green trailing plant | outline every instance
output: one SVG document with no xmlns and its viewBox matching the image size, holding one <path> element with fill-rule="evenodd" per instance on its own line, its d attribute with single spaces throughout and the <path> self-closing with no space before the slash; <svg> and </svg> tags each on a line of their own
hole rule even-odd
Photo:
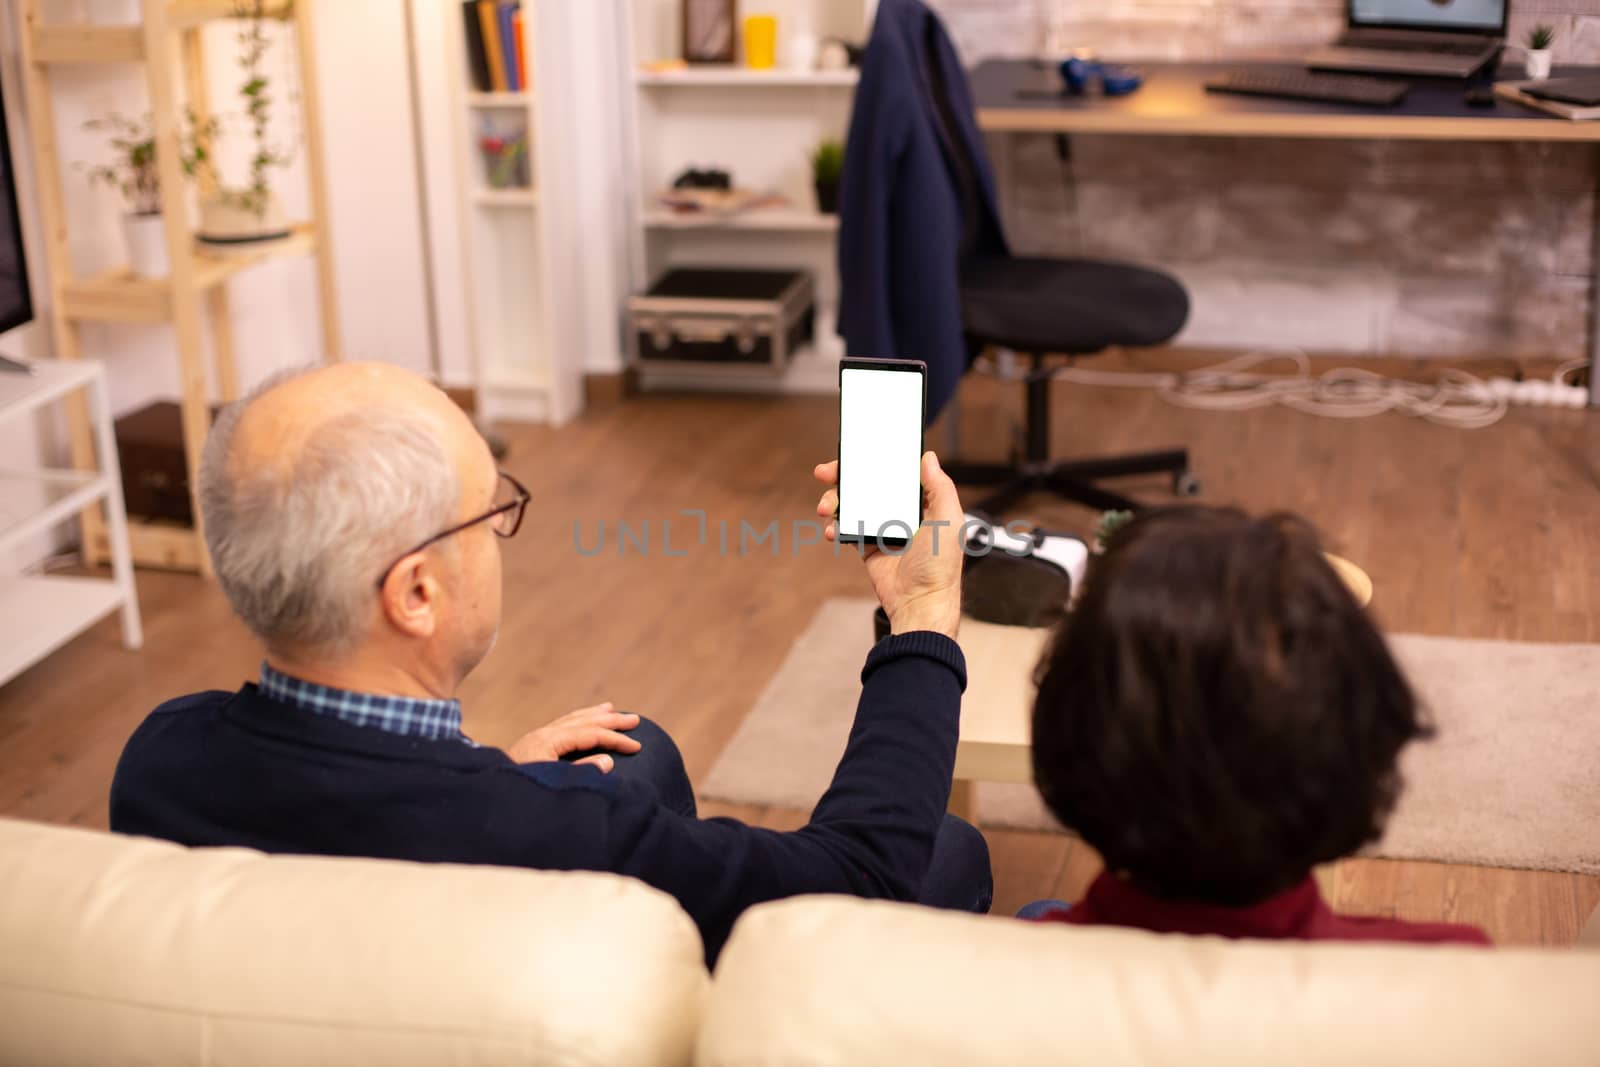
<svg viewBox="0 0 1600 1067">
<path fill-rule="evenodd" d="M 253 150 L 250 157 L 248 182 L 244 187 L 228 189 L 224 195 L 259 217 L 265 214 L 271 193 L 269 175 L 272 168 L 288 165 L 292 156 L 270 144 L 268 137 L 272 109 L 275 102 L 271 82 L 264 68 L 264 61 L 271 44 L 266 31 L 266 0 L 235 0 L 235 16 L 243 21 L 238 34 L 240 66 L 245 78 L 238 91 L 245 104 L 244 114 L 253 140 Z M 292 4 L 280 6 L 285 17 L 292 12 Z"/>
<path fill-rule="evenodd" d="M 115 113 L 84 123 L 85 130 L 110 133 L 111 162 L 85 167 L 92 183 L 110 185 L 121 193 L 132 212 L 137 215 L 156 215 L 162 210 L 160 177 L 151 115 L 136 119 Z M 215 131 L 214 119 L 201 124 L 189 111 L 186 129 L 180 131 L 178 140 L 179 162 L 185 176 L 192 178 L 210 165 L 209 143 Z"/>
<path fill-rule="evenodd" d="M 1529 50 L 1540 51 L 1550 48 L 1553 44 L 1556 36 L 1556 28 L 1549 24 L 1538 24 L 1528 31 L 1526 39 Z"/>
<path fill-rule="evenodd" d="M 844 158 L 844 146 L 838 140 L 823 140 L 809 155 L 815 182 L 820 185 L 832 185 L 837 184 L 842 173 Z"/>
</svg>

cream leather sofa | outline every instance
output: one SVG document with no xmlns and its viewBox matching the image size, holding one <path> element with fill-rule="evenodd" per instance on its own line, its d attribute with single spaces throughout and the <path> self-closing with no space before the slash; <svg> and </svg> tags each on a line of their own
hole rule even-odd
<svg viewBox="0 0 1600 1067">
<path fill-rule="evenodd" d="M 242 849 L 191 850 L 150 840 L 0 819 L 0 1065 L 283 1065 L 604 1064 L 675 1067 L 689 1062 L 708 982 L 698 931 L 672 898 L 631 880 L 607 876 L 361 860 L 273 857 Z"/>
<path fill-rule="evenodd" d="M 1219 1067 L 1334 1065 L 1429 1067 L 1594 1067 L 1600 1063 L 1600 951 L 1247 942 L 1011 922 L 840 898 L 804 898 L 755 908 L 741 919 L 720 958 L 698 1045 L 697 1063 L 706 1067 L 915 1064 L 921 1067 L 1065 1065 L 1215 1065 Z"/>
<path fill-rule="evenodd" d="M 1600 1064 L 1600 953 L 1244 943 L 1029 925 L 837 898 L 804 898 L 758 907 L 741 919 L 710 983 L 695 928 L 671 899 L 634 881 L 607 876 L 375 861 L 264 856 L 244 849 L 190 850 L 160 842 L 0 819 L 0 1065 L 581 1064 L 625 1067 L 798 1065 L 1261 1064 Z"/>
</svg>

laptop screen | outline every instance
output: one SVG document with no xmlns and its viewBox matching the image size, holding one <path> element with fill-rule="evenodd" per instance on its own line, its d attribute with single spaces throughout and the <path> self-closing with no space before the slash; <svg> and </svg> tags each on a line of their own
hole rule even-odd
<svg viewBox="0 0 1600 1067">
<path fill-rule="evenodd" d="M 1380 27 L 1387 26 L 1447 30 L 1468 30 L 1503 33 L 1506 21 L 1507 0 L 1350 0 L 1350 25 L 1357 27 Z"/>
</svg>

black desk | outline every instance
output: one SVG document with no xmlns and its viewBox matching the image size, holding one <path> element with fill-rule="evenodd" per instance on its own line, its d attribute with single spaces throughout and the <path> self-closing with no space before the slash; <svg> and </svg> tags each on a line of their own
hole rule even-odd
<svg viewBox="0 0 1600 1067">
<path fill-rule="evenodd" d="M 1539 113 L 1504 100 L 1487 109 L 1466 105 L 1462 83 L 1418 81 L 1400 105 L 1382 108 L 1205 92 L 1204 82 L 1216 73 L 1249 65 L 1242 63 L 1133 63 L 1145 75 L 1144 87 L 1127 97 L 1077 97 L 1057 93 L 1062 85 L 1057 70 L 1030 60 L 993 60 L 980 65 L 970 77 L 979 126 L 987 132 L 1022 132 L 1351 139 L 1377 138 L 1468 141 L 1561 141 L 1600 142 L 1600 121 L 1573 122 Z M 1600 271 L 1591 287 L 1590 404 L 1600 406 Z M 1303 71 L 1302 65 L 1260 64 L 1261 68 Z M 1596 255 L 1600 257 L 1600 206 L 1596 209 Z M 1583 68 L 1570 68 L 1557 73 L 1581 73 Z"/>
</svg>

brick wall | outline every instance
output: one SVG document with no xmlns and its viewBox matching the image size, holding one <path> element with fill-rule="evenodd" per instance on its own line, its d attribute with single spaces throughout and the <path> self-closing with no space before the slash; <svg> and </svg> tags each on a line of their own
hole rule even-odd
<svg viewBox="0 0 1600 1067">
<path fill-rule="evenodd" d="M 1051 136 L 1014 135 L 992 141 L 1009 235 L 1020 252 L 1121 257 L 1161 266 L 1183 279 L 1195 300 L 1191 323 L 1181 340 L 1194 345 L 1238 346 L 1296 344 L 1316 350 L 1460 357 L 1497 355 L 1568 358 L 1585 355 L 1599 146 L 1583 145 L 1074 136 L 1066 161 Z M 935 0 L 967 62 L 1082 46 L 1113 59 L 1291 57 L 1336 36 L 1343 24 L 1343 0 Z M 1558 26 L 1557 61 L 1600 63 L 1600 0 L 1513 0 L 1513 40 L 1535 21 Z"/>
</svg>

